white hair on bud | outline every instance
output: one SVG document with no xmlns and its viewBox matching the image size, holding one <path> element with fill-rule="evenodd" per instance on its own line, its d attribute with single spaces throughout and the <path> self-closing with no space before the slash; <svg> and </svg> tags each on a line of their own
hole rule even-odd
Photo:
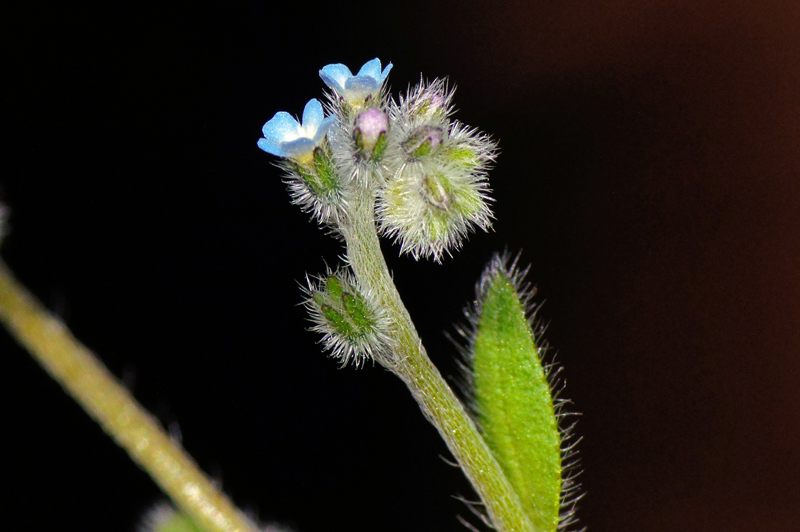
<svg viewBox="0 0 800 532">
<path fill-rule="evenodd" d="M 451 119 L 453 91 L 442 79 L 429 82 L 422 81 L 391 107 L 392 126 L 384 163 L 390 172 L 386 186 L 379 190 L 377 211 L 380 232 L 400 244 L 402 253 L 408 253 L 416 259 L 429 257 L 438 262 L 460 246 L 470 231 L 479 228 L 485 231 L 491 227 L 490 191 L 487 179 L 487 172 L 496 155 L 496 143 L 486 135 Z"/>
<path fill-rule="evenodd" d="M 363 290 L 349 269 L 343 267 L 335 271 L 327 270 L 325 274 L 312 278 L 306 277 L 306 286 L 301 286 L 305 297 L 304 302 L 313 325 L 309 330 L 323 334 L 321 341 L 325 350 L 330 352 L 330 356 L 339 360 L 343 368 L 352 360 L 357 368 L 362 366 L 367 360 L 381 359 L 389 362 L 391 355 L 388 318 L 380 305 L 374 304 L 375 296 L 368 291 Z M 370 324 L 355 331 L 337 330 L 337 323 L 332 323 L 326 315 L 326 310 L 338 313 L 349 327 L 353 321 L 348 319 L 343 304 L 330 294 L 327 281 L 332 278 L 337 279 L 341 285 L 342 292 L 358 298 L 364 303 Z"/>
</svg>

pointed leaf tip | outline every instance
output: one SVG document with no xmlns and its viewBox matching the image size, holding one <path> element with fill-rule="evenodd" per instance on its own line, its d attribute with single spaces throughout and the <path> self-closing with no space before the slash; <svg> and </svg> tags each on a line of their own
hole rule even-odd
<svg viewBox="0 0 800 532">
<path fill-rule="evenodd" d="M 549 384 L 541 360 L 541 354 L 531 327 L 526 306 L 529 296 L 521 285 L 521 274 L 506 259 L 496 255 L 486 269 L 478 286 L 478 304 L 473 317 L 474 330 L 470 348 L 473 376 L 475 405 L 482 433 L 523 504 L 525 510 L 538 530 L 553 531 L 558 529 L 562 486 L 561 442 L 557 419 Z"/>
</svg>

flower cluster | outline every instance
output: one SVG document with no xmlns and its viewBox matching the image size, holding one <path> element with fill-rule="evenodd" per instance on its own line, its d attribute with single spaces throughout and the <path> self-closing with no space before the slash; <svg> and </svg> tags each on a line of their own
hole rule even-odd
<svg viewBox="0 0 800 532">
<path fill-rule="evenodd" d="M 257 143 L 263 150 L 280 157 L 293 200 L 322 223 L 339 231 L 348 223 L 347 208 L 359 194 L 367 194 L 375 198 L 377 224 L 382 234 L 394 238 L 400 245 L 401 251 L 417 258 L 430 257 L 438 261 L 458 247 L 469 231 L 475 228 L 488 229 L 491 224 L 490 200 L 486 174 L 496 155 L 496 144 L 487 136 L 452 119 L 452 92 L 442 80 L 424 81 L 396 101 L 386 95 L 385 85 L 392 63 L 383 67 L 377 58 L 363 65 L 356 75 L 343 64 L 327 65 L 318 73 L 330 90 L 326 118 L 321 104 L 314 98 L 306 106 L 301 123 L 287 113 L 279 112 L 263 127 L 264 137 Z"/>
<path fill-rule="evenodd" d="M 327 65 L 318 72 L 329 89 L 326 108 L 314 98 L 306 105 L 301 121 L 282 111 L 265 124 L 258 147 L 278 157 L 294 202 L 350 244 L 376 230 L 399 243 L 401 252 L 438 261 L 458 247 L 470 230 L 490 228 L 491 216 L 487 172 L 496 155 L 496 145 L 491 139 L 451 118 L 453 92 L 443 80 L 423 81 L 396 100 L 387 94 L 386 79 L 392 67 L 375 59 L 364 64 L 355 76 L 344 64 Z M 390 325 L 377 310 L 383 307 L 370 290 L 362 290 L 354 276 L 342 270 L 308 283 L 306 304 L 314 324 L 313 329 L 323 334 L 322 343 L 344 363 L 353 358 L 358 366 L 366 358 L 389 356 L 388 340 Z"/>
<path fill-rule="evenodd" d="M 401 252 L 407 252 L 416 258 L 429 255 L 439 262 L 445 253 L 458 247 L 462 240 L 474 225 L 486 231 L 490 226 L 491 212 L 488 205 L 490 200 L 486 173 L 496 154 L 496 144 L 486 136 L 452 119 L 452 93 L 441 79 L 429 83 L 422 82 L 391 107 L 392 129 L 390 144 L 398 146 L 387 158 L 387 166 L 393 171 L 389 183 L 379 191 L 378 217 L 382 234 L 393 237 L 401 244 Z"/>
</svg>

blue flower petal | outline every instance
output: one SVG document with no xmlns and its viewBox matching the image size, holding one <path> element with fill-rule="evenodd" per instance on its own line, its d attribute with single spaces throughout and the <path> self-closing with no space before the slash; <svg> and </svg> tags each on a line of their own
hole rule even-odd
<svg viewBox="0 0 800 532">
<path fill-rule="evenodd" d="M 380 78 L 378 79 L 379 83 L 383 83 L 393 66 L 393 63 L 388 63 L 380 75 Z"/>
<path fill-rule="evenodd" d="M 339 92 L 343 91 L 347 79 L 353 76 L 351 72 L 344 64 L 331 64 L 322 68 L 319 72 L 319 74 L 325 84 L 330 88 Z"/>
<path fill-rule="evenodd" d="M 263 138 L 258 140 L 258 147 L 264 151 L 273 155 L 281 157 L 286 157 L 286 154 L 279 143 L 265 138 Z"/>
<path fill-rule="evenodd" d="M 303 137 L 290 142 L 282 143 L 281 148 L 285 155 L 282 156 L 298 159 L 301 159 L 312 152 L 316 146 L 313 140 L 309 138 Z"/>
<path fill-rule="evenodd" d="M 330 128 L 333 125 L 335 118 L 334 116 L 326 117 L 317 130 L 315 135 L 313 139 L 314 145 L 317 146 L 320 144 Z"/>
<path fill-rule="evenodd" d="M 363 98 L 370 94 L 376 92 L 380 85 L 376 79 L 368 76 L 354 76 L 347 80 L 345 87 L 347 93 L 358 98 Z"/>
<path fill-rule="evenodd" d="M 325 117 L 321 103 L 315 99 L 311 99 L 306 105 L 304 109 L 302 121 L 302 126 L 306 133 L 314 138 L 319 127 L 322 123 Z"/>
<path fill-rule="evenodd" d="M 381 73 L 381 64 L 380 59 L 376 58 L 364 64 L 357 74 L 358 77 L 366 76 L 379 80 Z"/>
<path fill-rule="evenodd" d="M 265 138 L 272 141 L 277 142 L 291 141 L 297 138 L 300 134 L 299 130 L 300 126 L 295 118 L 285 112 L 278 112 L 274 117 L 264 124 L 262 130 Z"/>
</svg>

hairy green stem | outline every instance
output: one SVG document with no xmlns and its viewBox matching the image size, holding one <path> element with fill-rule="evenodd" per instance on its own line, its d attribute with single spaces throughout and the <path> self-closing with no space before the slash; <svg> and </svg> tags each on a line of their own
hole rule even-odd
<svg viewBox="0 0 800 532">
<path fill-rule="evenodd" d="M 109 372 L 92 352 L 75 339 L 62 322 L 50 312 L 14 278 L 7 266 L 0 260 L 0 319 L 15 338 L 37 361 L 136 462 L 145 469 L 166 494 L 203 530 L 209 532 L 253 532 L 257 529 L 212 483 L 185 452 L 170 438 L 150 415 Z"/>
<path fill-rule="evenodd" d="M 393 352 L 389 359 L 379 361 L 404 380 L 426 417 L 437 429 L 484 503 L 491 522 L 499 532 L 536 532 L 534 526 L 525 513 L 519 499 L 490 450 L 462 405 L 428 357 L 417 332 L 392 280 L 380 247 L 375 225 L 374 204 L 375 200 L 374 191 L 365 190 L 349 205 L 348 222 L 342 229 L 347 245 L 348 260 L 362 287 L 373 294 L 389 316 Z"/>
</svg>

